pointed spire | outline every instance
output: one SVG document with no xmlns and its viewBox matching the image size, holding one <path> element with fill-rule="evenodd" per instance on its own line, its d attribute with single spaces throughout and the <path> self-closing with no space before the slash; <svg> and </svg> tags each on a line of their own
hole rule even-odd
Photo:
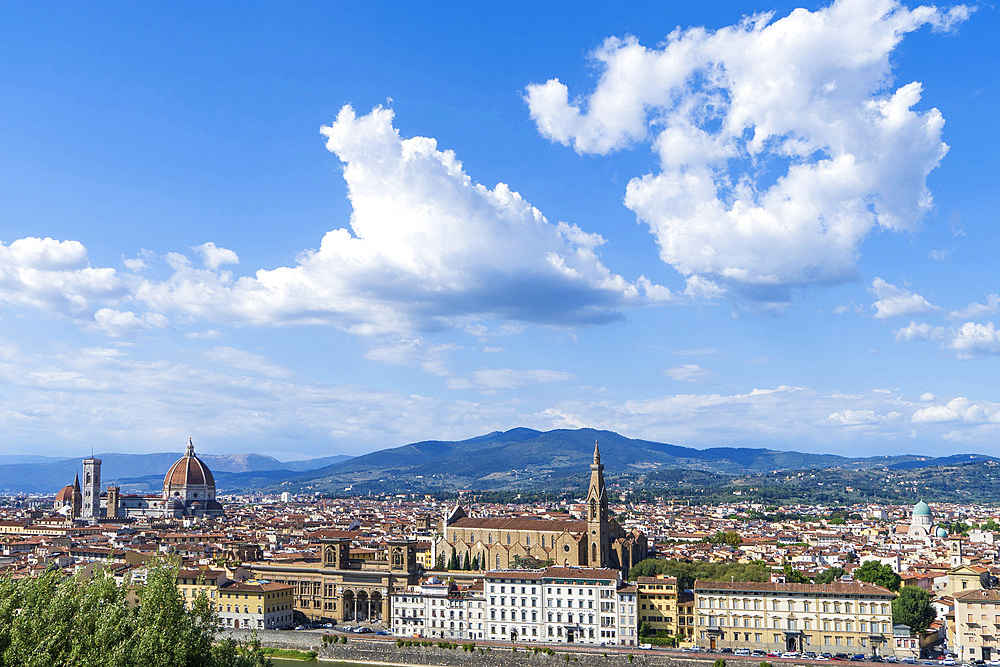
<svg viewBox="0 0 1000 667">
<path fill-rule="evenodd" d="M 76 473 L 74 483 L 74 490 L 78 492 L 80 492 L 81 489 L 79 481 L 79 473 Z"/>
<path fill-rule="evenodd" d="M 595 437 L 595 446 L 593 458 L 593 464 L 600 464 L 601 462 L 599 449 L 598 445 L 598 441 Z"/>
<path fill-rule="evenodd" d="M 185 456 L 190 457 L 194 456 L 194 449 L 193 442 L 191 437 L 189 437 L 189 442 L 187 446 Z"/>
</svg>

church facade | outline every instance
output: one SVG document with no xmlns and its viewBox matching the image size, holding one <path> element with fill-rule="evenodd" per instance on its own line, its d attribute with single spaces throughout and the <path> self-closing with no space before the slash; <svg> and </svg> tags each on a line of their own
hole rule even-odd
<svg viewBox="0 0 1000 667">
<path fill-rule="evenodd" d="M 627 531 L 610 516 L 599 447 L 596 441 L 587 496 L 585 519 L 547 519 L 531 517 L 471 517 L 459 506 L 449 513 L 442 523 L 440 535 L 433 543 L 433 555 L 437 561 L 450 562 L 453 553 L 461 560 L 472 559 L 482 570 L 509 569 L 526 559 L 563 566 L 614 568 L 625 573 L 636 563 L 647 556 L 648 548 L 647 537 L 640 531 Z"/>
<path fill-rule="evenodd" d="M 158 518 L 211 517 L 223 514 L 223 507 L 216 499 L 216 488 L 214 478 L 208 466 L 195 454 L 193 442 L 189 439 L 185 454 L 169 468 L 164 478 L 162 493 L 147 495 L 128 494 L 122 495 L 118 486 L 108 486 L 104 493 L 100 491 L 102 461 L 92 456 L 83 460 L 83 484 L 78 473 L 73 484 L 65 487 L 58 492 L 53 509 L 75 520 L 94 521 L 101 519 L 150 517 Z"/>
</svg>

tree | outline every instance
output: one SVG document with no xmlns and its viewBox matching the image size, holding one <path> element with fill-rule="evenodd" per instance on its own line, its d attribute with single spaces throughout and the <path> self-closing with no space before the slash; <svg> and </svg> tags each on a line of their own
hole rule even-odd
<svg viewBox="0 0 1000 667">
<path fill-rule="evenodd" d="M 797 570 L 793 569 L 791 565 L 786 563 L 783 568 L 786 583 L 793 583 L 800 584 L 811 583 L 810 579 Z"/>
<path fill-rule="evenodd" d="M 640 637 L 647 637 L 651 636 L 654 632 L 647 621 L 641 621 L 638 631 Z"/>
<path fill-rule="evenodd" d="M 816 576 L 815 583 L 820 584 L 829 584 L 839 579 L 847 573 L 843 568 L 837 566 L 828 568 L 828 569 Z"/>
<path fill-rule="evenodd" d="M 713 544 L 724 544 L 734 547 L 738 547 L 742 542 L 742 537 L 736 531 L 719 531 L 707 540 Z"/>
<path fill-rule="evenodd" d="M 878 585 L 893 591 L 897 591 L 900 587 L 901 579 L 893 570 L 890 566 L 874 561 L 867 561 L 853 572 L 854 578 L 859 581 L 871 583 Z"/>
<path fill-rule="evenodd" d="M 58 569 L 49 570 L 35 578 L 18 579 L 0 578 L 0 664 L 39 667 L 54 665 L 125 667 L 132 665 L 210 667 L 264 667 L 270 664 L 258 641 L 244 642 L 227 641 L 212 647 L 219 621 L 207 599 L 202 593 L 187 610 L 176 586 L 177 562 L 153 558 L 148 564 L 146 584 L 135 587 L 117 584 L 110 576 L 99 574 L 91 580 L 76 576 L 67 577 Z"/>
<path fill-rule="evenodd" d="M 936 617 L 936 611 L 930 602 L 931 596 L 929 592 L 916 586 L 904 586 L 901 590 L 898 597 L 892 602 L 892 614 L 894 623 L 908 625 L 913 632 L 921 633 L 926 631 Z"/>
</svg>

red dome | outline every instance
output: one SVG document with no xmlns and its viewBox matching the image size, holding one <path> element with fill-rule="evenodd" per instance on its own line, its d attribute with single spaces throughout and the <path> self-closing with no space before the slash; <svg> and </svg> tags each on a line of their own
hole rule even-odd
<svg viewBox="0 0 1000 667">
<path fill-rule="evenodd" d="M 215 485 L 214 477 L 208 467 L 194 454 L 193 445 L 189 442 L 186 454 L 175 462 L 167 472 L 164 479 L 164 488 L 180 486 L 207 486 L 214 489 Z"/>
<path fill-rule="evenodd" d="M 72 502 L 74 489 L 73 485 L 67 485 L 60 490 L 57 494 L 55 498 L 56 502 L 64 503 L 68 503 Z"/>
</svg>

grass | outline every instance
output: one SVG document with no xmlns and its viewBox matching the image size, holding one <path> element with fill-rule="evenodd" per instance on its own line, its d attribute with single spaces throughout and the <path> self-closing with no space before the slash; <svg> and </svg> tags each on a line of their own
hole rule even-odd
<svg viewBox="0 0 1000 667">
<path fill-rule="evenodd" d="M 268 657 L 273 657 L 306 661 L 315 660 L 318 654 L 314 651 L 305 651 L 293 649 L 270 648 L 266 647 L 263 650 Z"/>
</svg>

